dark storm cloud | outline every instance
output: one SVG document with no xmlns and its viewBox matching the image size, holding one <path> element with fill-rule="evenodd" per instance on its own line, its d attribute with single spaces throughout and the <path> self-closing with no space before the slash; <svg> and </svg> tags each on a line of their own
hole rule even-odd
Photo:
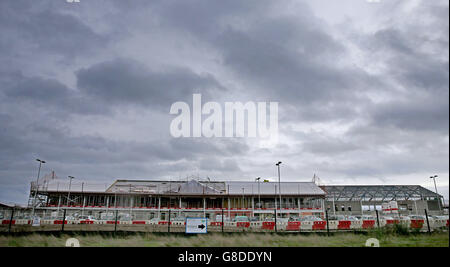
<svg viewBox="0 0 450 267">
<path fill-rule="evenodd" d="M 17 74 L 14 84 L 3 87 L 5 97 L 12 101 L 17 101 L 17 104 L 28 106 L 32 106 L 37 105 L 48 110 L 54 110 L 62 116 L 67 116 L 67 114 L 94 114 L 107 112 L 108 108 L 97 104 L 90 99 L 76 92 L 76 90 L 70 89 L 59 81 L 54 79 L 47 79 L 39 77 L 25 77 L 21 74 Z"/>
<path fill-rule="evenodd" d="M 204 99 L 211 98 L 214 92 L 226 90 L 215 79 L 212 75 L 208 74 L 199 75 L 186 68 L 171 69 L 164 72 L 156 72 L 149 70 L 140 62 L 126 59 L 118 59 L 104 62 L 76 71 L 77 88 L 73 89 L 69 88 L 58 80 L 39 77 L 25 77 L 19 72 L 14 74 L 14 81 L 3 81 L 1 90 L 5 97 L 24 105 L 37 105 L 54 110 L 65 116 L 69 114 L 109 114 L 114 105 L 142 105 L 152 109 L 157 109 L 166 113 L 169 109 L 171 104 L 178 101 L 191 101 L 193 93 L 202 93 Z"/>
<path fill-rule="evenodd" d="M 104 45 L 108 41 L 108 37 L 96 33 L 87 25 L 75 16 L 62 12 L 64 10 L 58 9 L 49 2 L 23 1 L 8 1 L 0 2 L 0 30 L 2 33 L 1 46 L 14 50 L 18 47 L 24 49 L 31 49 L 52 54 L 57 54 L 66 57 L 71 57 L 76 55 L 89 53 L 96 50 Z M 24 52 L 16 51 L 16 53 L 22 54 Z"/>
<path fill-rule="evenodd" d="M 395 81 L 391 86 L 396 88 L 391 91 L 391 100 L 375 105 L 369 105 L 367 109 L 370 115 L 370 122 L 379 127 L 394 126 L 404 130 L 425 131 L 439 131 L 443 134 L 448 134 L 449 120 L 449 71 L 448 50 L 449 44 L 448 27 L 448 3 L 440 1 L 422 1 L 413 12 L 420 15 L 423 21 L 414 17 L 408 22 L 383 28 L 370 35 L 360 37 L 362 41 L 361 47 L 369 50 L 380 63 L 384 64 L 385 70 L 379 78 L 382 79 Z"/>
<path fill-rule="evenodd" d="M 191 98 L 193 93 L 201 93 L 207 97 L 211 95 L 215 90 L 222 90 L 224 89 L 215 79 L 211 74 L 205 74 L 199 75 L 186 68 L 178 68 L 165 71 L 153 71 L 149 70 L 142 64 L 136 61 L 127 59 L 117 59 L 112 61 L 104 62 L 77 71 L 77 85 L 83 93 L 110 104 L 124 103 L 127 104 L 139 104 L 147 106 L 162 106 L 166 111 L 172 103 L 185 100 Z"/>
<path fill-rule="evenodd" d="M 286 180 L 307 180 L 316 171 L 328 178 L 363 183 L 367 180 L 389 182 L 388 177 L 430 172 L 448 173 L 449 81 L 448 46 L 448 3 L 444 1 L 418 1 L 418 5 L 408 10 L 400 0 L 370 6 L 381 10 L 367 31 L 357 18 L 335 27 L 325 19 L 318 18 L 322 11 L 311 9 L 307 1 L 205 1 L 145 0 L 123 1 L 83 1 L 75 6 L 62 1 L 21 1 L 6 0 L 0 2 L 0 59 L 3 63 L 0 70 L 0 199 L 25 202 L 29 181 L 36 179 L 36 157 L 47 159 L 44 174 L 54 168 L 59 176 L 73 175 L 90 181 L 110 181 L 115 178 L 155 179 L 182 178 L 195 173 L 221 179 L 276 175 L 273 161 L 283 160 L 283 175 Z M 177 101 L 191 102 L 193 93 L 202 93 L 203 100 L 256 101 L 279 101 L 280 144 L 267 148 L 259 147 L 256 140 L 244 139 L 171 138 L 168 131 L 170 105 Z"/>
<path fill-rule="evenodd" d="M 405 130 L 426 131 L 438 131 L 444 134 L 448 133 L 449 125 L 449 110 L 448 99 L 426 99 L 424 96 L 422 99 L 406 102 L 396 101 L 390 102 L 392 103 L 377 106 L 377 109 L 373 111 L 372 122 L 380 127 L 394 126 Z"/>
<path fill-rule="evenodd" d="M 156 8 L 162 11 L 160 20 L 170 25 L 175 25 L 178 31 L 186 31 L 213 46 L 221 56 L 221 62 L 240 79 L 245 82 L 251 82 L 254 89 L 253 95 L 257 95 L 290 104 L 313 106 L 316 102 L 322 102 L 357 97 L 352 91 L 360 79 L 366 79 L 365 74 L 358 69 L 339 69 L 333 66 L 336 60 L 346 56 L 346 48 L 331 36 L 323 23 L 311 14 L 311 9 L 304 3 L 296 3 L 299 7 L 296 15 L 288 15 L 276 11 L 280 6 L 270 1 L 258 1 L 251 5 L 247 1 L 243 3 L 232 1 L 220 4 L 208 1 L 199 1 L 206 5 L 202 8 L 182 7 L 186 4 L 162 4 Z M 258 12 L 270 14 L 272 16 L 261 16 Z M 209 21 L 201 24 L 200 21 Z"/>
</svg>

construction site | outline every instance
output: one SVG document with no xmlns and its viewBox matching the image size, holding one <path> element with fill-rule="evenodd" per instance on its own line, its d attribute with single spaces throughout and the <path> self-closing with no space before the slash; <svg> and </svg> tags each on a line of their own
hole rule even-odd
<svg viewBox="0 0 450 267">
<path fill-rule="evenodd" d="M 316 181 L 302 182 L 271 182 L 259 179 L 252 181 L 213 181 L 209 179 L 188 178 L 183 180 L 116 180 L 110 184 L 75 181 L 68 179 L 62 180 L 52 172 L 38 182 L 31 182 L 29 202 L 26 207 L 2 205 L 0 209 L 0 219 L 2 223 L 2 231 L 53 230 L 62 229 L 71 230 L 96 230 L 115 231 L 120 230 L 166 232 L 184 232 L 186 218 L 205 218 L 210 231 L 318 231 L 368 229 L 401 223 L 412 229 L 427 231 L 448 228 L 448 207 L 444 205 L 443 197 L 419 185 L 318 185 Z"/>
</svg>

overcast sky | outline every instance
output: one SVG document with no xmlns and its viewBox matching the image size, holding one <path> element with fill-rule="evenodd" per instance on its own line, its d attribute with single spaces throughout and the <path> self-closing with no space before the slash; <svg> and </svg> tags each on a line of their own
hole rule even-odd
<svg viewBox="0 0 450 267">
<path fill-rule="evenodd" d="M 68 3 L 64 0 L 33 1 L 1 0 L 0 5 L 0 201 L 26 203 L 30 182 L 37 178 L 38 158 L 48 161 L 42 168 L 42 175 L 54 170 L 57 176 L 65 180 L 69 174 L 87 182 L 111 183 L 115 179 L 181 179 L 192 175 L 219 180 L 253 180 L 257 177 L 276 180 L 276 161 L 282 161 L 281 176 L 283 181 L 310 181 L 315 173 L 326 184 L 417 184 L 433 188 L 429 176 L 436 174 L 440 192 L 448 199 L 449 169 L 449 5 L 447 0 L 380 0 L 377 4 L 364 0 L 272 0 L 183 1 L 165 0 L 83 0 L 79 3 Z M 266 146 L 258 138 L 172 138 L 168 126 L 175 116 L 169 114 L 171 104 L 177 101 L 191 103 L 193 93 L 201 93 L 205 101 L 279 101 L 279 143 Z"/>
</svg>

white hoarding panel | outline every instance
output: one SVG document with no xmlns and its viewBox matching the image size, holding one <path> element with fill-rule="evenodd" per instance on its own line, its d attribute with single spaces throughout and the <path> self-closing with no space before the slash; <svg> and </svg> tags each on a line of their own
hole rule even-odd
<svg viewBox="0 0 450 267">
<path fill-rule="evenodd" d="M 207 218 L 191 218 L 187 217 L 186 220 L 186 228 L 185 232 L 188 234 L 194 234 L 203 233 L 207 233 Z"/>
</svg>

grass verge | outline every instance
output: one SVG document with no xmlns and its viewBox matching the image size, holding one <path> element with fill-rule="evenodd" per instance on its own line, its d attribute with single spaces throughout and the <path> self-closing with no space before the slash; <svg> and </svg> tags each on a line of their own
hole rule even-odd
<svg viewBox="0 0 450 267">
<path fill-rule="evenodd" d="M 82 247 L 126 247 L 130 246 L 135 247 L 363 247 L 368 238 L 378 238 L 382 247 L 449 247 L 449 235 L 445 232 L 429 234 L 420 233 L 404 235 L 398 234 L 375 232 L 365 234 L 345 233 L 336 233 L 330 236 L 313 234 L 287 234 L 253 233 L 226 234 L 212 233 L 205 235 L 164 234 L 146 233 L 121 235 L 115 236 L 95 233 L 81 234 L 64 234 L 60 235 L 50 234 L 36 233 L 25 235 L 0 235 L 0 247 L 58 247 L 65 246 L 65 243 L 68 238 L 78 238 Z"/>
</svg>

